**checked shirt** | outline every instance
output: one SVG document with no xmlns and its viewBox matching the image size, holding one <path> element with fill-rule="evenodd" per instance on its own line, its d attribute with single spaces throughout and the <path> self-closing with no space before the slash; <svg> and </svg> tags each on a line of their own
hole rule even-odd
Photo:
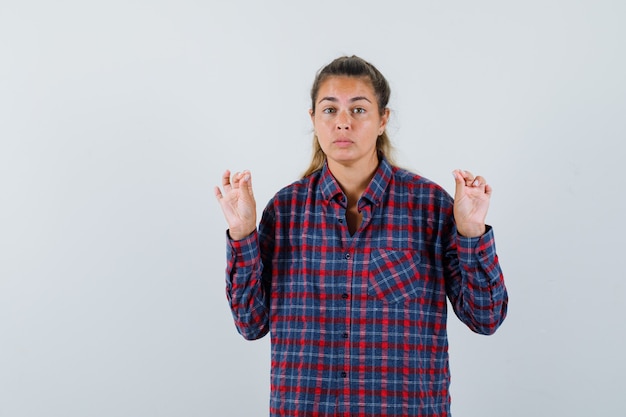
<svg viewBox="0 0 626 417">
<path fill-rule="evenodd" d="M 237 329 L 245 339 L 258 339 L 269 332 L 271 337 L 271 416 L 348 416 L 353 417 L 430 416 L 448 416 L 450 412 L 448 346 L 446 327 L 448 299 L 459 319 L 478 334 L 493 334 L 505 318 L 508 298 L 497 256 L 491 226 L 480 238 L 466 238 L 457 234 L 453 217 L 453 198 L 438 185 L 422 177 L 391 165 L 382 157 L 376 173 L 357 205 L 364 217 L 358 230 L 350 236 L 346 219 L 346 197 L 327 167 L 279 191 L 265 208 L 257 231 L 239 242 L 228 239 L 226 292 Z"/>
</svg>

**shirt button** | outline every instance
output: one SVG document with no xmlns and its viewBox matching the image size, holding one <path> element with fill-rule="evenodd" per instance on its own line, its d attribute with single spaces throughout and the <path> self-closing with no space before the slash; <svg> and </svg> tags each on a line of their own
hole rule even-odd
<svg viewBox="0 0 626 417">
<path fill-rule="evenodd" d="M 352 259 L 351 258 L 351 257 L 350 253 L 346 253 L 345 255 L 345 259 L 348 260 Z"/>
<path fill-rule="evenodd" d="M 345 299 L 346 299 L 350 296 L 346 293 L 344 293 L 343 295 L 342 293 L 342 298 Z"/>
<path fill-rule="evenodd" d="M 343 371 L 345 372 L 341 372 L 341 377 L 345 378 L 346 376 L 347 378 L 347 372 Z"/>
<path fill-rule="evenodd" d="M 348 333 L 343 333 L 342 337 L 344 338 L 348 338 L 349 337 Z"/>
<path fill-rule="evenodd" d="M 339 218 L 338 221 L 339 223 L 343 224 L 344 221 L 343 218 Z"/>
</svg>

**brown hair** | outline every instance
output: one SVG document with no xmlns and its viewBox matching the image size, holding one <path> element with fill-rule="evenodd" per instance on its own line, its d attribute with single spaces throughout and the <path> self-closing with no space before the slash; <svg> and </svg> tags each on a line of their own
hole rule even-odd
<svg viewBox="0 0 626 417">
<path fill-rule="evenodd" d="M 326 79 L 336 76 L 345 76 L 363 78 L 367 78 L 372 85 L 377 99 L 378 109 L 381 116 L 385 113 L 390 96 L 390 89 L 387 80 L 373 65 L 361 58 L 354 55 L 349 57 L 347 56 L 339 57 L 318 71 L 311 90 L 311 108 L 313 113 L 315 113 L 315 105 L 320 86 Z M 312 159 L 310 165 L 303 175 L 305 177 L 319 170 L 323 167 L 326 157 L 319 144 L 317 137 L 314 134 L 313 141 L 313 150 Z M 384 155 L 391 164 L 394 164 L 393 159 L 393 147 L 386 131 L 386 129 L 377 139 L 376 146 L 378 153 Z"/>
</svg>

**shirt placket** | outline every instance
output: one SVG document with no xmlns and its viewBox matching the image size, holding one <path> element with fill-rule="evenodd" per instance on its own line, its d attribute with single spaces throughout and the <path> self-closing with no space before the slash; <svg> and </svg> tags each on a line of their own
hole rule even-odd
<svg viewBox="0 0 626 417">
<path fill-rule="evenodd" d="M 371 220 L 371 206 L 366 206 L 363 210 L 363 217 L 362 226 L 354 235 L 350 236 L 345 218 L 340 216 L 339 225 L 341 240 L 341 249 L 339 253 L 345 278 L 337 288 L 340 294 L 341 311 L 345 314 L 337 321 L 338 327 L 335 333 L 339 339 L 337 343 L 340 347 L 337 352 L 337 378 L 338 382 L 337 409 L 338 413 L 348 416 L 354 411 L 352 399 L 358 396 L 358 380 L 360 376 L 356 374 L 357 369 L 352 366 L 353 334 L 353 306 L 356 290 L 355 285 L 360 288 L 361 284 L 354 282 L 355 278 L 361 279 L 363 272 L 359 269 L 368 264 L 364 251 L 358 248 L 363 245 L 363 239 L 367 240 L 370 230 L 368 226 Z M 343 214 L 345 209 L 339 209 Z"/>
<path fill-rule="evenodd" d="M 340 406 L 339 411 L 345 413 L 350 410 L 350 391 L 352 375 L 352 371 L 350 366 L 351 342 L 351 317 L 352 313 L 351 302 L 351 295 L 350 290 L 353 277 L 355 255 L 353 247 L 346 247 L 342 254 L 345 274 L 345 279 L 341 287 L 341 295 L 342 311 L 345 313 L 339 322 L 338 335 L 340 339 L 339 343 L 341 347 L 338 353 L 340 358 L 339 379 L 340 392 L 339 399 Z"/>
<path fill-rule="evenodd" d="M 333 212 L 336 222 L 335 244 L 336 274 L 336 280 L 332 293 L 328 295 L 333 301 L 335 316 L 333 322 L 335 327 L 332 332 L 334 339 L 332 343 L 336 347 L 333 357 L 333 375 L 336 406 L 334 415 L 349 415 L 349 407 L 351 370 L 350 365 L 351 289 L 355 251 L 351 248 L 352 241 L 348 229 L 346 216 L 345 197 L 340 195 L 332 204 Z"/>
</svg>

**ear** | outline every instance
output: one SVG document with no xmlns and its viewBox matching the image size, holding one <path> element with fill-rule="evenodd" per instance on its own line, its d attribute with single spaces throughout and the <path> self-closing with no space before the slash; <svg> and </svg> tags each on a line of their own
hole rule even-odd
<svg viewBox="0 0 626 417">
<path fill-rule="evenodd" d="M 381 117 L 380 127 L 379 134 L 380 135 L 384 132 L 390 116 L 390 112 L 389 108 L 385 108 L 382 116 Z"/>
<path fill-rule="evenodd" d="M 314 134 L 317 135 L 315 128 L 315 115 L 313 109 L 309 109 L 309 114 L 311 121 L 313 129 Z"/>
</svg>

